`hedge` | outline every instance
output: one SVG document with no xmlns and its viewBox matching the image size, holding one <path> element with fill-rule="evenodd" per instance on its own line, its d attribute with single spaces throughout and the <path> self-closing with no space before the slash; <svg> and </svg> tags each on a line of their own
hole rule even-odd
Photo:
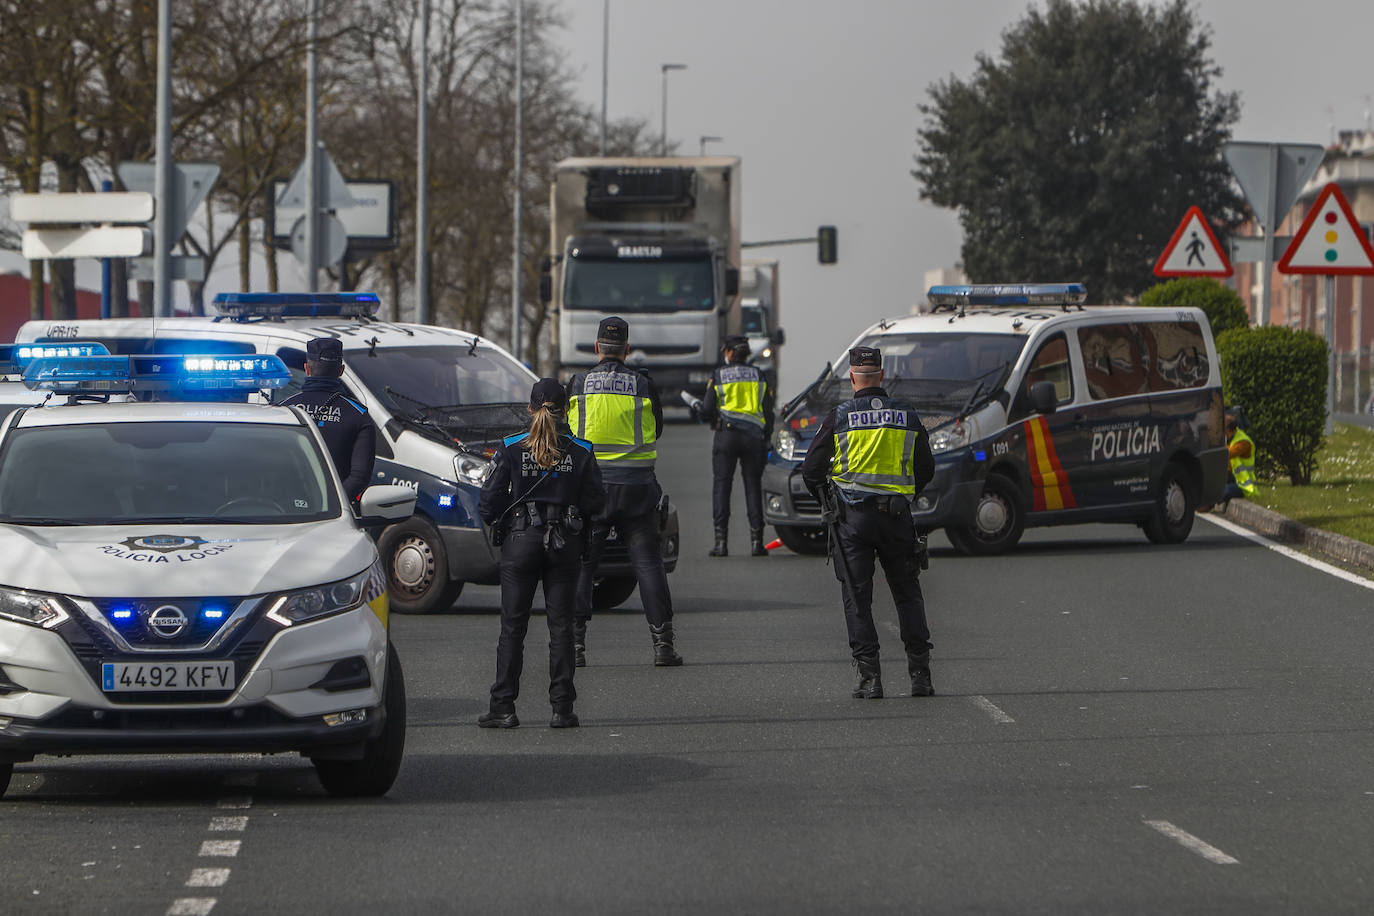
<svg viewBox="0 0 1374 916">
<path fill-rule="evenodd" d="M 1177 308 L 1190 307 L 1201 308 L 1207 316 L 1215 337 L 1232 328 L 1243 328 L 1249 325 L 1248 311 L 1239 295 L 1228 287 L 1205 276 L 1173 279 L 1149 288 L 1141 296 L 1139 302 L 1142 306 Z"/>
<path fill-rule="evenodd" d="M 1317 467 L 1317 452 L 1322 447 L 1326 414 L 1328 350 L 1325 340 L 1310 331 L 1273 327 L 1231 329 L 1217 338 L 1225 403 L 1244 407 L 1249 424 L 1246 430 L 1255 442 L 1258 454 L 1257 474 L 1269 479 L 1286 472 L 1293 485 L 1309 484 Z"/>
</svg>

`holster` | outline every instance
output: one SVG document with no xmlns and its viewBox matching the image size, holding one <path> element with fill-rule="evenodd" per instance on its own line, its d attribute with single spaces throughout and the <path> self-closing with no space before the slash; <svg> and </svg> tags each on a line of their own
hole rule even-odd
<svg viewBox="0 0 1374 916">
<path fill-rule="evenodd" d="M 670 500 L 668 494 L 662 493 L 660 498 L 656 507 L 660 532 L 666 528 L 669 516 Z"/>
</svg>

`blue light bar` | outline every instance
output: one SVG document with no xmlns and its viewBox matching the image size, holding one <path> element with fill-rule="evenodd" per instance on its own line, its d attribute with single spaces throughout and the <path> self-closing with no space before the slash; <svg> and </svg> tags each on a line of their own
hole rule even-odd
<svg viewBox="0 0 1374 916">
<path fill-rule="evenodd" d="M 1016 305 L 1080 305 L 1086 301 L 1086 287 L 1080 283 L 1058 283 L 1054 284 L 966 285 L 947 285 L 931 286 L 926 297 L 931 305 L 993 305 L 997 306 Z"/>
<path fill-rule="evenodd" d="M 192 355 L 131 356 L 101 356 L 36 359 L 24 370 L 23 381 L 27 388 L 74 394 L 130 393 L 138 391 L 184 393 L 224 392 L 238 394 L 264 389 L 282 388 L 290 382 L 290 373 L 279 357 L 268 355 Z"/>
<path fill-rule="evenodd" d="M 178 358 L 181 373 L 171 387 L 188 391 L 277 389 L 290 383 L 290 373 L 279 357 L 268 355 L 229 356 L 210 356 L 189 355 Z"/>
<path fill-rule="evenodd" d="M 22 378 L 24 385 L 31 390 L 43 390 L 73 394 L 89 393 L 94 394 L 126 393 L 132 390 L 133 385 L 128 356 L 101 356 L 54 358 L 43 358 L 32 360 L 23 371 Z"/>
<path fill-rule="evenodd" d="M 380 306 L 378 294 L 367 292 L 335 293 L 298 292 L 294 293 L 220 293 L 212 300 L 221 313 L 236 320 L 267 319 L 279 319 L 291 317 L 374 317 Z"/>
<path fill-rule="evenodd" d="M 108 356 L 109 352 L 105 345 L 97 342 L 72 342 L 59 344 L 13 344 L 0 346 L 0 375 L 21 374 L 24 368 L 35 359 L 100 356 Z"/>
</svg>

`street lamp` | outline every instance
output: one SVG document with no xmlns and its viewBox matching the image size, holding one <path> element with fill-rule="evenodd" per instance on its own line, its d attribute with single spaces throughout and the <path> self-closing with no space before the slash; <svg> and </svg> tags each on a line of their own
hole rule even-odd
<svg viewBox="0 0 1374 916">
<path fill-rule="evenodd" d="M 723 137 L 703 135 L 700 138 L 700 150 L 699 155 L 704 157 L 706 144 L 709 142 L 723 142 L 724 138 Z"/>
<path fill-rule="evenodd" d="M 662 77 L 662 94 L 661 117 L 662 126 L 661 147 L 661 155 L 666 157 L 667 153 L 667 73 L 671 70 L 686 70 L 688 65 L 682 64 L 663 63 L 661 67 Z"/>
</svg>

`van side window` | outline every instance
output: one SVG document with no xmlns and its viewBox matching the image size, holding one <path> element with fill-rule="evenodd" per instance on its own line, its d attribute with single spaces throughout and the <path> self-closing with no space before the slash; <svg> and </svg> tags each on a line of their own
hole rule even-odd
<svg viewBox="0 0 1374 916">
<path fill-rule="evenodd" d="M 1140 326 L 1123 323 L 1082 327 L 1077 330 L 1089 394 L 1095 401 L 1145 393 L 1149 387 L 1140 344 Z"/>
<path fill-rule="evenodd" d="M 1068 347 L 1064 334 L 1056 334 L 1042 345 L 1033 358 L 1026 373 L 1023 390 L 1027 395 L 1032 385 L 1039 382 L 1053 382 L 1059 404 L 1067 404 L 1073 400 L 1073 389 Z"/>
<path fill-rule="evenodd" d="M 1204 338 L 1197 322 L 1150 322 L 1139 325 L 1142 339 L 1147 353 L 1147 365 L 1149 369 L 1149 386 L 1151 391 L 1170 391 L 1205 386 L 1211 372 Z"/>
</svg>

